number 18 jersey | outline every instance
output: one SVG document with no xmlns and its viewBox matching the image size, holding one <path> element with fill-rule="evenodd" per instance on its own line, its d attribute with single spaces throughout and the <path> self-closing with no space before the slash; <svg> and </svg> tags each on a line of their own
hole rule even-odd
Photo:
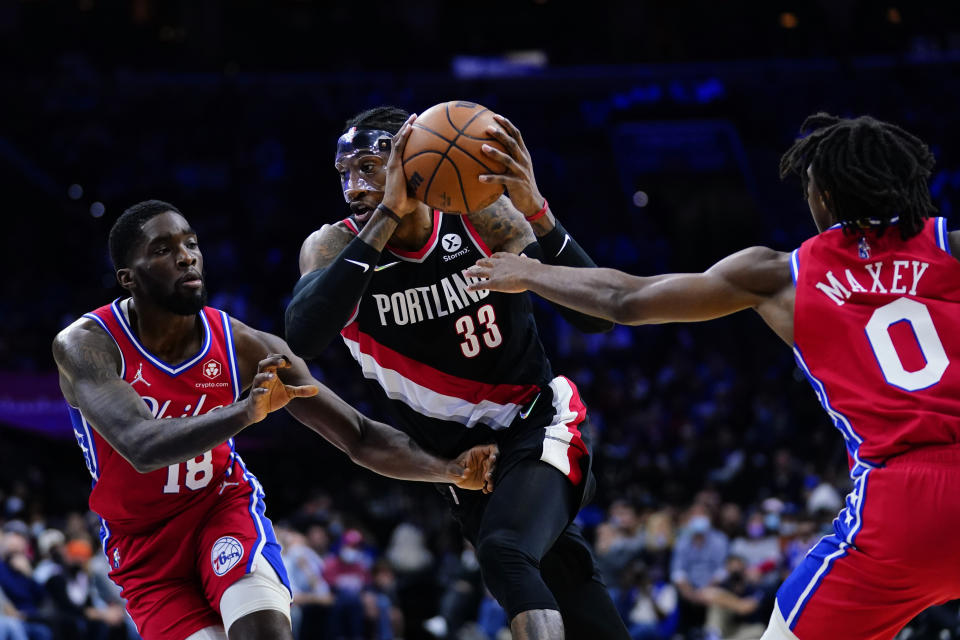
<svg viewBox="0 0 960 640">
<path fill-rule="evenodd" d="M 491 253 L 467 218 L 434 211 L 432 235 L 419 251 L 409 252 L 386 246 L 354 314 L 341 333 L 353 357 L 358 361 L 365 377 L 376 381 L 389 399 L 400 427 L 419 443 L 439 455 L 453 456 L 474 444 L 494 439 L 494 432 L 517 431 L 516 416 L 523 414 L 522 426 L 545 426 L 527 415 L 534 400 L 553 377 L 531 311 L 528 296 L 466 290 L 471 280 L 462 273 L 479 259 Z M 544 397 L 536 410 L 549 409 L 551 400 Z M 343 222 L 355 234 L 359 230 L 350 218 Z"/>
<path fill-rule="evenodd" d="M 922 232 L 904 241 L 896 223 L 881 234 L 874 230 L 850 234 L 837 225 L 804 242 L 791 256 L 791 268 L 796 288 L 794 321 L 795 357 L 830 417 L 844 437 L 854 476 L 903 452 L 926 445 L 960 443 L 960 262 L 950 254 L 944 218 L 926 219 Z"/>
<path fill-rule="evenodd" d="M 202 455 L 179 464 L 141 474 L 98 433 L 77 408 L 69 407 L 73 429 L 94 482 L 88 506 L 104 520 L 104 537 L 110 532 L 137 533 L 151 529 L 155 523 L 164 521 L 202 501 L 211 493 L 222 490 L 221 483 L 229 479 L 235 483 L 249 479 L 235 451 L 232 438 Z M 163 419 L 196 416 L 233 403 L 239 396 L 240 390 L 229 318 L 224 312 L 207 307 L 197 314 L 204 331 L 201 350 L 186 362 L 169 365 L 147 350 L 135 336 L 126 313 L 125 302 L 118 300 L 83 316 L 94 321 L 113 338 L 121 355 L 121 376 L 141 397 L 157 421 L 155 429 L 164 429 Z M 240 463 L 239 471 L 233 474 L 235 463 Z"/>
</svg>

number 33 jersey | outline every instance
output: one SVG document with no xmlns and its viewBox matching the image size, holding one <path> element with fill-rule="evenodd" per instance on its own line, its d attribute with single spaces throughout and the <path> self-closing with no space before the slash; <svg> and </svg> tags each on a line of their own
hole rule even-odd
<svg viewBox="0 0 960 640">
<path fill-rule="evenodd" d="M 232 439 L 197 457 L 169 467 L 141 474 L 108 443 L 76 408 L 69 407 L 74 434 L 82 450 L 93 484 L 89 505 L 105 522 L 105 535 L 112 529 L 117 532 L 138 533 L 187 509 L 222 488 L 222 482 L 247 480 L 231 476 L 247 475 L 233 447 Z M 240 392 L 229 318 L 225 313 L 208 307 L 198 314 L 203 330 L 202 344 L 198 353 L 182 363 L 170 364 L 161 360 L 141 345 L 131 328 L 124 301 L 115 301 L 83 316 L 96 322 L 114 339 L 121 355 L 120 375 L 142 398 L 148 409 L 157 420 L 155 429 L 164 429 L 163 419 L 201 415 L 233 403 Z"/>
<path fill-rule="evenodd" d="M 466 217 L 433 212 L 433 232 L 424 247 L 413 253 L 386 246 L 371 281 L 341 335 L 366 377 L 376 381 L 390 400 L 399 423 L 420 444 L 441 455 L 453 456 L 474 443 L 491 441 L 495 433 L 511 428 L 519 414 L 528 417 L 529 406 L 553 377 L 532 316 L 529 298 L 525 295 L 466 291 L 470 281 L 462 272 L 491 253 Z M 343 223 L 356 234 L 359 230 L 349 217 Z M 542 428 L 543 424 L 532 419 L 519 422 Z"/>
<path fill-rule="evenodd" d="M 924 445 L 960 443 L 960 262 L 950 254 L 944 218 L 926 219 L 922 232 L 904 241 L 896 223 L 881 234 L 874 230 L 852 233 L 835 226 L 804 242 L 791 256 L 791 268 L 796 286 L 794 329 L 796 359 L 834 424 L 843 433 L 854 476 L 890 457 Z"/>
</svg>

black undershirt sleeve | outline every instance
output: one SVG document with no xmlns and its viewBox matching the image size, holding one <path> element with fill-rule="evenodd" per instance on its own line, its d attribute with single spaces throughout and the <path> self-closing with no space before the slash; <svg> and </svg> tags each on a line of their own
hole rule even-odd
<svg viewBox="0 0 960 640">
<path fill-rule="evenodd" d="M 304 358 L 317 357 L 339 333 L 355 311 L 361 297 L 369 284 L 380 256 L 380 252 L 356 237 L 327 267 L 313 271 L 303 276 L 295 286 L 292 299 L 285 312 L 285 328 L 287 341 L 294 353 Z"/>
<path fill-rule="evenodd" d="M 542 262 L 548 264 L 581 268 L 593 268 L 597 266 L 589 256 L 561 225 L 557 220 L 555 226 L 551 231 L 526 247 L 522 252 L 525 256 L 538 259 Z M 598 333 L 608 331 L 615 325 L 610 321 L 584 314 L 556 304 L 554 306 L 558 311 L 568 322 L 581 331 L 587 333 Z"/>
</svg>

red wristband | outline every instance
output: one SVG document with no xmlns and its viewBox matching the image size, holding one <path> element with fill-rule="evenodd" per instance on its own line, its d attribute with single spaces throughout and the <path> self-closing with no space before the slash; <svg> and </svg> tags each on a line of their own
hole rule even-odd
<svg viewBox="0 0 960 640">
<path fill-rule="evenodd" d="M 534 214 L 530 216 L 525 216 L 526 221 L 533 222 L 537 220 L 546 215 L 549 206 L 545 197 L 543 207 L 539 211 Z"/>
</svg>

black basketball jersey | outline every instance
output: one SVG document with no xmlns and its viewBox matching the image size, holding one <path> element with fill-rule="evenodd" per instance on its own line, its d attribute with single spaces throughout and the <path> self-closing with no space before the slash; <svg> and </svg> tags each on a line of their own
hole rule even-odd
<svg viewBox="0 0 960 640">
<path fill-rule="evenodd" d="M 341 335 L 366 377 L 376 381 L 390 400 L 399 421 L 398 425 L 424 446 L 441 455 L 452 456 L 475 443 L 490 441 L 494 434 L 520 424 L 534 426 L 535 420 L 525 420 L 542 387 L 549 385 L 553 375 L 534 322 L 528 295 L 466 291 L 471 280 L 462 273 L 490 251 L 466 217 L 434 212 L 433 232 L 424 247 L 413 253 L 388 246 L 384 249 L 371 281 Z M 351 218 L 343 221 L 354 234 L 359 231 Z"/>
</svg>

